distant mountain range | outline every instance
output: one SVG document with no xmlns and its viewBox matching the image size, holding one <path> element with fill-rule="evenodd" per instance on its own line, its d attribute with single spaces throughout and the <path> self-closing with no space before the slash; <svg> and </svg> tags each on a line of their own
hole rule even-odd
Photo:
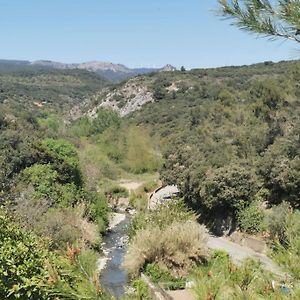
<svg viewBox="0 0 300 300">
<path fill-rule="evenodd" d="M 87 70 L 93 72 L 110 80 L 115 82 L 120 81 L 139 75 L 156 72 L 170 71 L 174 71 L 177 69 L 169 64 L 161 68 L 129 68 L 124 65 L 120 64 L 116 64 L 109 62 L 95 61 L 80 63 L 70 63 L 72 64 L 56 62 L 48 60 L 39 60 L 31 62 L 30 61 L 12 60 L 0 60 L 0 67 L 4 68 L 7 67 L 13 68 L 29 66 L 46 68 L 55 69 L 80 69 Z"/>
</svg>

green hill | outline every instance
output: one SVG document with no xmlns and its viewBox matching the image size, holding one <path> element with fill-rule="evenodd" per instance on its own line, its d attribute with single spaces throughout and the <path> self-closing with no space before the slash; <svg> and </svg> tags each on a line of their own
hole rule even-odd
<svg viewBox="0 0 300 300">
<path fill-rule="evenodd" d="M 265 203 L 269 206 L 287 201 L 295 208 L 299 208 L 300 177 L 299 142 L 300 123 L 299 118 L 300 109 L 299 104 L 300 91 L 299 87 L 300 67 L 297 61 L 275 63 L 267 62 L 250 66 L 215 68 L 217 69 L 197 69 L 183 72 L 179 71 L 140 76 L 118 85 L 103 93 L 93 105 L 111 107 L 120 112 L 129 103 L 140 100 L 128 92 L 128 86 L 132 87 L 132 93 L 142 90 L 150 95 L 149 101 L 143 105 L 131 105 L 132 110 L 128 112 L 125 119 L 129 124 L 146 128 L 154 135 L 159 135 L 162 140 L 165 163 L 161 171 L 161 177 L 165 183 L 177 184 L 186 200 L 191 206 L 207 217 L 209 222 L 220 214 L 225 218 L 231 216 L 236 222 L 246 208 Z"/>
<path fill-rule="evenodd" d="M 108 84 L 107 80 L 93 73 L 82 70 L 57 70 L 25 65 L 7 65 L 0 62 L 0 104 L 6 106 L 19 105 L 21 109 L 28 109 L 36 107 L 40 105 L 45 109 L 59 113 L 68 109 L 81 102 L 90 95 L 99 91 Z"/>
</svg>

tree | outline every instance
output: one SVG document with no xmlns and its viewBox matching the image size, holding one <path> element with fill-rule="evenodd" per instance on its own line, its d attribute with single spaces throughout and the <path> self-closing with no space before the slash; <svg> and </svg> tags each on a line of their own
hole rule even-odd
<svg viewBox="0 0 300 300">
<path fill-rule="evenodd" d="M 300 42 L 300 2 L 292 0 L 279 0 L 275 1 L 261 0 L 218 0 L 221 7 L 221 14 L 226 17 L 230 18 L 234 20 L 233 25 L 235 25 L 243 30 L 268 36 L 272 39 L 282 38 L 298 42 Z"/>
<path fill-rule="evenodd" d="M 79 158 L 76 149 L 72 144 L 65 140 L 61 139 L 57 140 L 49 138 L 41 141 L 39 145 L 38 145 L 40 153 L 41 158 L 44 163 L 50 163 L 55 170 L 59 173 L 59 178 L 58 178 L 61 183 L 73 183 L 79 186 L 83 186 L 83 181 L 81 171 L 79 165 Z"/>
<path fill-rule="evenodd" d="M 250 205 L 254 201 L 259 190 L 260 184 L 258 179 L 254 172 L 251 168 L 234 164 L 229 164 L 225 166 L 208 172 L 200 190 L 200 195 L 202 199 L 202 204 L 208 209 L 212 211 L 221 208 L 224 212 L 229 211 L 236 212 Z"/>
</svg>

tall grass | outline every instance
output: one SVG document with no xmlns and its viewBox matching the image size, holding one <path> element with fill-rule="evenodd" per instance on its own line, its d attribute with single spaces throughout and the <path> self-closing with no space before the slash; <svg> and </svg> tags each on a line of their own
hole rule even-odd
<svg viewBox="0 0 300 300">
<path fill-rule="evenodd" d="M 164 229 L 176 222 L 184 223 L 188 221 L 196 221 L 197 217 L 192 211 L 187 208 L 182 200 L 178 199 L 173 200 L 160 205 L 153 211 L 142 212 L 138 213 L 132 221 L 131 225 L 129 229 L 129 237 L 132 238 L 138 231 L 143 229 L 150 228 L 159 227 L 160 229 Z"/>
<path fill-rule="evenodd" d="M 154 172 L 158 170 L 162 163 L 162 160 L 159 154 L 155 151 L 154 147 L 154 143 L 146 131 L 140 128 L 136 127 L 132 127 L 128 129 L 127 142 L 127 150 L 126 157 L 123 164 L 124 169 L 136 174 L 142 174 L 148 172 Z"/>
<path fill-rule="evenodd" d="M 251 300 L 266 299 L 292 299 L 294 300 L 299 299 L 299 290 L 295 289 L 291 291 L 289 295 L 284 295 L 278 285 L 274 288 L 272 285 L 272 274 L 265 272 L 257 262 L 250 260 L 245 260 L 241 266 L 233 265 L 227 254 L 221 251 L 216 251 L 206 265 L 200 267 L 195 270 L 192 279 L 195 284 L 193 288 L 197 298 L 198 299 L 233 300 L 247 299 Z"/>
<path fill-rule="evenodd" d="M 300 211 L 294 211 L 289 207 L 287 203 L 284 203 L 279 206 L 273 208 L 268 218 L 268 225 L 272 240 L 272 250 L 273 250 L 271 254 L 278 263 L 285 268 L 287 272 L 292 274 L 295 278 L 300 279 Z"/>
<path fill-rule="evenodd" d="M 146 229 L 138 231 L 129 246 L 128 252 L 125 257 L 124 266 L 130 275 L 136 275 L 149 263 L 157 263 L 163 270 L 167 270 L 174 274 L 181 276 L 187 273 L 190 268 L 203 261 L 207 258 L 208 254 L 206 230 L 195 221 L 188 221 L 184 222 L 175 222 L 163 229 L 156 227 L 149 227 Z"/>
</svg>

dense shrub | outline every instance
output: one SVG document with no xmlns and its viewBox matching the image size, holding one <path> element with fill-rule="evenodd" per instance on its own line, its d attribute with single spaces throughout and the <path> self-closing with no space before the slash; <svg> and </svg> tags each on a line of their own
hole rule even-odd
<svg viewBox="0 0 300 300">
<path fill-rule="evenodd" d="M 286 202 L 285 202 L 277 206 L 274 206 L 271 210 L 267 215 L 266 220 L 268 228 L 270 235 L 273 240 L 278 240 L 282 245 L 286 245 L 288 242 L 286 234 L 286 228 L 287 220 L 289 216 L 290 208 L 288 203 Z"/>
<path fill-rule="evenodd" d="M 291 159 L 281 153 L 277 156 L 275 156 L 276 154 L 267 153 L 263 159 L 263 172 L 265 177 L 266 185 L 270 191 L 269 200 L 270 204 L 279 204 L 284 201 L 290 203 L 294 207 L 299 209 L 300 207 L 299 192 L 300 194 L 300 159 L 297 157 Z M 288 146 L 289 141 L 285 141 Z"/>
<path fill-rule="evenodd" d="M 70 129 L 70 133 L 73 135 L 80 137 L 85 136 L 87 137 L 102 133 L 107 129 L 111 127 L 119 127 L 121 122 L 119 117 L 117 113 L 111 110 L 108 110 L 102 109 L 100 110 L 99 110 L 94 118 L 83 117 L 75 121 L 72 125 Z"/>
<path fill-rule="evenodd" d="M 153 282 L 162 285 L 166 288 L 172 290 L 184 289 L 186 281 L 185 278 L 177 277 L 173 276 L 170 272 L 159 269 L 161 268 L 156 264 L 147 264 L 145 268 L 145 274 L 150 277 Z"/>
<path fill-rule="evenodd" d="M 32 196 L 37 199 L 46 199 L 49 206 L 64 207 L 73 206 L 80 201 L 83 197 L 83 191 L 79 188 L 73 183 L 69 183 L 63 184 L 59 183 L 59 173 L 54 169 L 52 165 L 48 164 L 35 164 L 30 167 L 26 168 L 23 173 L 25 182 L 30 185 L 32 185 L 34 190 Z M 28 195 L 29 198 L 32 195 Z"/>
<path fill-rule="evenodd" d="M 157 263 L 163 270 L 167 270 L 173 274 L 180 275 L 184 275 L 192 267 L 206 260 L 208 254 L 206 230 L 196 222 L 190 221 L 186 222 L 175 222 L 163 229 L 156 227 L 148 227 L 147 229 L 139 230 L 132 240 L 129 246 L 128 252 L 125 257 L 124 265 L 129 274 L 136 275 L 149 263 Z"/>
<path fill-rule="evenodd" d="M 149 211 L 146 213 L 142 212 L 136 215 L 131 224 L 129 231 L 129 236 L 132 237 L 138 232 L 138 230 L 155 227 L 159 227 L 160 229 L 164 229 L 170 225 L 175 222 L 181 222 L 183 223 L 189 221 L 196 221 L 197 217 L 191 210 L 187 208 L 183 201 L 179 199 L 175 200 L 169 201 L 158 206 L 155 210 Z"/>
<path fill-rule="evenodd" d="M 2 299 L 15 299 L 19 298 L 24 299 L 49 299 L 51 291 L 51 287 L 47 283 L 47 279 L 50 275 L 46 268 L 46 261 L 49 257 L 49 253 L 47 252 L 47 248 L 32 235 L 23 231 L 15 225 L 1 212 L 0 217 L 0 295 Z"/>
<path fill-rule="evenodd" d="M 202 185 L 200 193 L 201 198 L 205 207 L 210 210 L 213 210 L 217 208 L 223 208 L 224 210 L 236 212 L 241 209 L 248 206 L 255 200 L 255 196 L 259 189 L 259 182 L 254 172 L 248 167 L 243 167 L 236 165 L 227 165 L 208 173 Z"/>
<path fill-rule="evenodd" d="M 241 230 L 248 233 L 253 234 L 257 233 L 262 231 L 265 227 L 264 221 L 265 215 L 261 206 L 259 203 L 253 202 L 255 203 L 252 203 L 247 207 L 238 211 L 237 216 L 238 225 Z"/>
<path fill-rule="evenodd" d="M 68 257 L 62 257 L 48 251 L 49 243 L 38 238 L 32 234 L 21 229 L 16 225 L 4 213 L 0 212 L 0 298 L 9 300 L 20 299 L 45 300 L 54 299 L 87 299 L 92 300 L 105 298 L 100 287 L 96 281 L 93 283 L 95 273 L 91 270 L 91 265 L 86 258 L 88 256 L 91 262 L 92 253 L 86 254 L 77 249 L 68 247 Z M 95 265 L 95 258 L 92 263 Z"/>
<path fill-rule="evenodd" d="M 35 132 L 31 132 L 34 128 L 26 128 L 26 125 L 14 119 L 9 121 L 10 120 L 5 119 L 9 126 L 1 128 L 0 135 L 0 189 L 3 191 L 8 191 L 13 180 L 16 175 L 25 168 L 35 162 L 37 158 L 36 155 L 36 151 L 33 144 L 37 138 Z"/>
<path fill-rule="evenodd" d="M 70 143 L 62 139 L 57 140 L 53 139 L 46 139 L 42 140 L 39 146 L 39 150 L 41 151 L 41 159 L 46 163 L 51 163 L 52 167 L 60 174 L 58 178 L 61 183 L 72 183 L 72 182 L 78 186 L 81 186 L 83 182 L 82 181 L 81 172 L 79 166 L 79 158 L 75 147 Z"/>
<path fill-rule="evenodd" d="M 96 223 L 98 227 L 99 232 L 104 233 L 108 225 L 108 218 L 109 210 L 106 197 L 104 194 L 94 192 L 90 194 L 91 199 L 89 209 L 90 207 L 90 215 L 89 213 L 90 220 Z"/>
</svg>

